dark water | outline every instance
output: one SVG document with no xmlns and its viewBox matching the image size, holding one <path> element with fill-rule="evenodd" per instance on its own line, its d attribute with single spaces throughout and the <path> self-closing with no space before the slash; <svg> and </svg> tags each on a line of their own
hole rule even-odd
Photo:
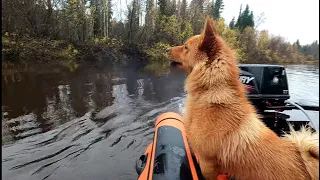
<svg viewBox="0 0 320 180">
<path fill-rule="evenodd" d="M 174 69 L 168 76 L 160 77 L 148 72 L 141 71 L 138 67 L 121 67 L 110 64 L 105 64 L 97 67 L 87 66 L 80 67 L 76 72 L 45 73 L 33 72 L 2 75 L 2 179 L 36 180 L 44 179 L 136 179 L 137 175 L 134 168 L 135 160 L 144 152 L 147 145 L 152 142 L 155 119 L 162 113 L 168 111 L 183 113 L 185 95 L 183 89 L 185 75 Z M 311 66 L 299 65 L 297 66 L 288 66 L 287 70 L 291 95 L 293 100 L 303 104 L 319 105 L 319 66 Z M 306 119 L 301 112 L 292 111 L 297 120 Z M 319 113 L 309 113 L 312 118 L 318 121 Z"/>
</svg>

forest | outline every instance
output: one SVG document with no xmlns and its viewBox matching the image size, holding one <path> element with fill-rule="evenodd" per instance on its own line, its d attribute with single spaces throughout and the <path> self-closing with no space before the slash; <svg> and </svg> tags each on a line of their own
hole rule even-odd
<svg viewBox="0 0 320 180">
<path fill-rule="evenodd" d="M 229 7 L 224 6 L 223 0 L 194 0 L 190 1 L 184 0 L 2 0 L 2 46 L 3 60 L 9 62 L 21 61 L 26 62 L 35 60 L 44 64 L 54 60 L 76 67 L 78 59 L 88 52 L 85 47 L 92 47 L 97 46 L 121 51 L 131 49 L 147 54 L 152 61 L 162 61 L 164 57 L 164 49 L 169 46 L 177 45 L 182 43 L 190 36 L 201 33 L 206 15 L 213 17 L 218 32 L 223 38 L 236 52 L 240 62 L 261 63 L 319 63 L 319 42 L 315 41 L 306 45 L 301 45 L 298 39 L 294 44 L 286 41 L 285 37 L 272 35 L 266 30 L 258 31 L 257 27 L 263 23 L 265 18 L 263 14 L 258 15 L 247 5 L 241 5 L 238 12 L 234 12 L 235 15 L 231 22 L 226 22 L 220 14 Z"/>
</svg>

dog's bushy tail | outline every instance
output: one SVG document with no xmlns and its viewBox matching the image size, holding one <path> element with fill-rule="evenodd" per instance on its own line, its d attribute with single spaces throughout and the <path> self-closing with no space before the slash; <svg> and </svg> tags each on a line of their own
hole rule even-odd
<svg viewBox="0 0 320 180">
<path fill-rule="evenodd" d="M 307 170 L 310 175 L 312 179 L 319 179 L 319 135 L 315 132 L 313 132 L 311 128 L 304 126 L 303 125 L 299 131 L 295 131 L 293 127 L 289 124 L 290 130 L 290 134 L 285 134 L 283 138 L 296 144 L 300 152 L 307 169 Z"/>
</svg>

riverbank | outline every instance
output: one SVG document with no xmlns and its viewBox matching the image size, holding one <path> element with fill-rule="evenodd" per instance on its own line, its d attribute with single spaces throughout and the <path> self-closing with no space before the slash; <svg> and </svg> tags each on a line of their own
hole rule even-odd
<svg viewBox="0 0 320 180">
<path fill-rule="evenodd" d="M 85 43 L 76 43 L 59 40 L 36 39 L 25 36 L 24 37 L 12 36 L 2 36 L 2 52 L 3 58 L 2 69 L 6 69 L 16 67 L 22 67 L 25 69 L 33 67 L 59 67 L 63 69 L 66 68 L 73 72 L 79 65 L 86 62 L 91 63 L 97 63 L 105 61 L 119 63 L 122 65 L 138 61 L 147 61 L 147 53 L 145 53 L 139 45 L 124 43 L 121 41 L 116 39 L 100 38 L 93 39 Z"/>
<path fill-rule="evenodd" d="M 137 63 L 145 65 L 145 70 L 151 71 L 159 75 L 167 75 L 169 72 L 169 64 L 165 52 L 166 48 L 171 47 L 167 44 L 163 43 L 157 43 L 152 46 L 149 46 L 124 42 L 115 38 L 111 39 L 105 37 L 92 39 L 84 43 L 70 42 L 59 40 L 36 39 L 26 36 L 19 37 L 18 35 L 10 34 L 12 35 L 5 34 L 2 38 L 2 54 L 3 60 L 2 66 L 3 74 L 6 74 L 17 71 L 38 71 L 42 72 L 51 71 L 57 72 L 66 70 L 71 72 L 77 69 L 81 64 L 94 63 L 92 64 L 110 62 L 125 66 L 131 64 Z M 257 60 L 243 60 L 239 63 L 281 64 L 317 64 L 320 62 L 316 60 L 308 60 L 301 62 L 289 62 L 280 60 L 279 61 L 265 61 L 257 62 Z"/>
<path fill-rule="evenodd" d="M 135 64 L 137 63 L 145 65 L 145 70 L 154 72 L 159 75 L 167 75 L 169 72 L 169 65 L 164 50 L 170 46 L 168 44 L 158 43 L 152 46 L 148 46 L 124 42 L 118 39 L 98 38 L 93 39 L 85 43 L 75 43 L 64 41 L 40 39 L 36 39 L 25 36 L 21 37 L 10 35 L 2 37 L 3 48 L 2 49 L 3 58 L 2 69 L 3 70 L 2 74 L 5 75 L 11 74 L 17 72 L 50 72 L 75 71 L 80 65 L 93 64 L 98 65 L 105 62 L 118 64 L 123 66 Z"/>
</svg>

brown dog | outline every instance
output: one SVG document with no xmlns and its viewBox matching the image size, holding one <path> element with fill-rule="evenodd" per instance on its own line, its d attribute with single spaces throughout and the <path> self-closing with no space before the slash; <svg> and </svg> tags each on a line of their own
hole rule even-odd
<svg viewBox="0 0 320 180">
<path fill-rule="evenodd" d="M 173 47 L 167 50 L 169 57 L 178 68 L 188 73 L 185 85 L 185 89 L 188 94 L 186 102 L 186 110 L 184 116 L 188 139 L 191 147 L 199 159 L 199 163 L 203 174 L 207 180 L 216 179 L 218 174 L 227 174 L 241 180 L 302 180 L 319 179 L 319 136 L 304 128 L 298 132 L 292 131 L 291 135 L 286 135 L 286 139 L 280 138 L 260 120 L 254 108 L 247 99 L 244 87 L 238 79 L 239 71 L 234 53 L 217 33 L 212 20 L 208 17 L 202 34 L 191 37 L 184 45 Z"/>
</svg>

